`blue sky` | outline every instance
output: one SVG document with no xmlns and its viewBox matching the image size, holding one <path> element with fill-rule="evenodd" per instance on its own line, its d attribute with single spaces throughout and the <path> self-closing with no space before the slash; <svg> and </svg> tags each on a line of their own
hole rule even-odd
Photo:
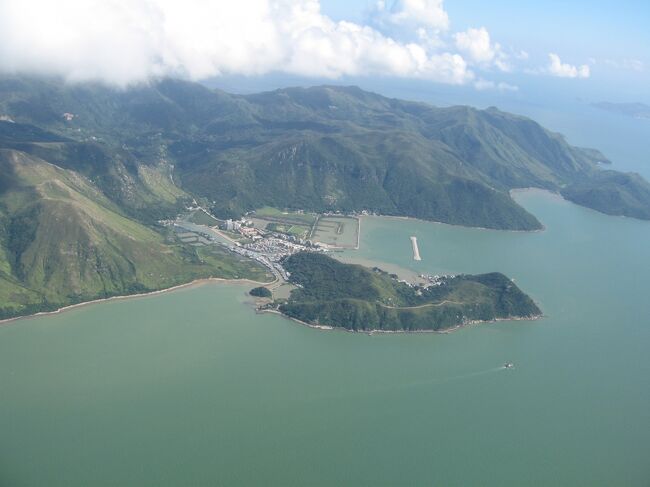
<svg viewBox="0 0 650 487">
<path fill-rule="evenodd" d="M 573 0 L 569 1 L 551 0 L 538 1 L 518 0 L 446 0 L 443 5 L 450 18 L 450 32 L 463 31 L 471 27 L 484 27 L 489 31 L 491 39 L 505 47 L 529 52 L 529 68 L 545 65 L 549 52 L 557 53 L 566 62 L 574 65 L 589 64 L 591 74 L 588 79 L 556 79 L 523 73 L 519 69 L 512 73 L 489 72 L 490 79 L 500 79 L 519 86 L 521 90 L 539 94 L 546 89 L 562 91 L 622 101 L 632 98 L 650 102 L 650 2 L 638 0 L 613 1 L 609 0 Z M 322 12 L 337 20 L 351 20 L 363 24 L 375 1 L 321 0 Z"/>
<path fill-rule="evenodd" d="M 625 0 L 621 1 L 603 0 L 573 0 L 569 1 L 551 0 L 445 0 L 444 7 L 450 16 L 452 30 L 464 30 L 470 27 L 485 26 L 498 41 L 504 44 L 518 45 L 531 52 L 561 51 L 565 50 L 567 55 L 589 57 L 635 57 L 650 61 L 650 3 L 646 0 Z M 364 21 L 365 12 L 376 2 L 369 0 L 321 0 L 322 11 L 337 20 L 352 20 L 360 23 Z"/>
</svg>

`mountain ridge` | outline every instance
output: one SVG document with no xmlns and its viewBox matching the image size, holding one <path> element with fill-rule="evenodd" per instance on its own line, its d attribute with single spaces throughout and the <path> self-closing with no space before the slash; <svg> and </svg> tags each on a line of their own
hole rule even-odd
<svg viewBox="0 0 650 487">
<path fill-rule="evenodd" d="M 94 83 L 69 85 L 57 80 L 0 77 L 0 297 L 4 306 L 0 314 L 6 317 L 112 295 L 159 289 L 202 277 L 255 275 L 263 279 L 263 270 L 223 252 L 213 255 L 173 242 L 158 221 L 173 218 L 194 200 L 223 218 L 234 217 L 264 206 L 315 211 L 368 211 L 492 229 L 537 230 L 542 224 L 510 197 L 510 189 L 534 187 L 560 192 L 568 199 L 603 212 L 650 219 L 650 185 L 640 177 L 601 169 L 608 161 L 599 151 L 570 146 L 562 135 L 547 130 L 531 119 L 490 108 L 483 110 L 462 106 L 439 108 L 422 103 L 388 98 L 353 87 L 290 88 L 251 95 L 233 95 L 194 83 L 168 79 L 122 91 Z"/>
<path fill-rule="evenodd" d="M 541 229 L 541 224 L 509 197 L 509 190 L 533 186 L 559 192 L 576 183 L 593 179 L 607 159 L 598 151 L 570 146 L 562 135 L 547 130 L 529 118 L 500 111 L 493 106 L 482 111 L 468 106 L 436 107 L 423 103 L 389 98 L 351 86 L 295 87 L 248 95 L 234 95 L 193 83 L 169 79 L 120 91 L 94 83 L 68 85 L 56 80 L 0 78 L 0 113 L 23 129 L 8 135 L 0 126 L 0 145 L 24 150 L 95 179 L 104 192 L 138 219 L 147 214 L 149 224 L 175 211 L 175 199 L 184 195 L 202 196 L 222 217 L 235 216 L 268 205 L 317 211 L 370 211 L 486 228 L 528 230 Z M 167 185 L 165 199 L 151 193 L 145 175 L 161 178 L 151 172 L 170 172 L 175 187 Z M 66 144 L 61 153 L 41 143 L 28 145 L 30 136 Z M 614 214 L 643 217 L 644 213 L 621 206 Z M 599 205 L 583 198 L 575 201 L 599 209 Z"/>
</svg>

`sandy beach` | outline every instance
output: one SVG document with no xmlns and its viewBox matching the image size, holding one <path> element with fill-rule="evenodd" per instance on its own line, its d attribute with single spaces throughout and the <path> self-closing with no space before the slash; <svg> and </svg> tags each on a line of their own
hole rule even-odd
<svg viewBox="0 0 650 487">
<path fill-rule="evenodd" d="M 228 284 L 249 284 L 253 285 L 266 286 L 273 283 L 267 283 L 245 279 L 205 278 L 159 290 L 143 293 L 106 297 L 74 304 L 59 308 L 53 311 L 42 312 L 0 320 L 0 326 L 6 325 L 21 320 L 38 317 L 59 314 L 64 312 L 98 303 L 121 300 L 150 297 L 161 294 L 199 286 L 212 282 Z"/>
</svg>

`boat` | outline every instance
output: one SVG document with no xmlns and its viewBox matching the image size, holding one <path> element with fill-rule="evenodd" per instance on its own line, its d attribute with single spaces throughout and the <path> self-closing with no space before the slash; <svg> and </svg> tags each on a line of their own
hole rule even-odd
<svg viewBox="0 0 650 487">
<path fill-rule="evenodd" d="M 514 367 L 514 364 L 510 362 L 506 362 L 503 366 L 504 369 L 509 369 Z"/>
</svg>

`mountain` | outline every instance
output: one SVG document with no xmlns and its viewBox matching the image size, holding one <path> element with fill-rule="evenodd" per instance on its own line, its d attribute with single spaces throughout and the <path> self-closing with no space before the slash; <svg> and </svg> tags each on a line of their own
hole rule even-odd
<svg viewBox="0 0 650 487">
<path fill-rule="evenodd" d="M 106 194 L 138 220 L 148 214 L 151 221 L 174 209 L 150 188 L 143 174 L 172 172 L 174 184 L 190 195 L 201 197 L 221 216 L 235 216 L 262 206 L 271 206 L 312 210 L 367 210 L 394 215 L 404 215 L 456 224 L 502 229 L 530 230 L 542 227 L 535 217 L 516 204 L 509 195 L 510 189 L 533 186 L 558 191 L 575 182 L 591 178 L 607 160 L 599 151 L 572 147 L 561 135 L 550 132 L 532 120 L 490 108 L 484 111 L 462 106 L 437 109 L 427 104 L 391 99 L 352 87 L 291 88 L 246 96 L 232 95 L 197 84 L 170 79 L 126 90 L 115 90 L 96 84 L 66 85 L 58 81 L 13 78 L 0 81 L 0 116 L 63 136 L 80 145 L 58 162 L 93 179 Z"/>
<path fill-rule="evenodd" d="M 248 102 L 250 115 L 241 123 L 221 124 L 198 144 L 176 143 L 169 148 L 177 159 L 180 178 L 184 185 L 214 201 L 217 213 L 242 212 L 264 205 L 321 210 L 373 210 L 384 214 L 405 215 L 463 225 L 524 230 L 540 228 L 539 222 L 515 203 L 507 192 L 513 188 L 532 186 L 555 189 L 581 175 L 596 170 L 598 161 L 607 161 L 602 154 L 569 146 L 561 136 L 548 132 L 533 121 L 491 109 L 481 111 L 467 107 L 436 108 L 423 104 L 393 100 L 352 88 L 319 87 L 307 89 L 291 89 L 237 98 Z"/>
<path fill-rule="evenodd" d="M 647 203 L 650 199 L 650 184 L 637 173 L 622 173 L 610 170 L 596 172 L 594 176 L 583 181 L 578 181 L 562 189 L 561 193 L 564 198 L 576 203 L 610 215 L 621 215 L 641 219 L 650 220 L 650 207 Z"/>
<path fill-rule="evenodd" d="M 288 316 L 311 324 L 338 327 L 353 330 L 414 331 L 427 330 L 442 330 L 476 321 L 490 321 L 498 319 L 530 319 L 541 316 L 541 312 L 534 302 L 503 274 L 493 273 L 474 276 L 470 275 L 450 276 L 441 278 L 434 284 L 425 287 L 409 285 L 376 268 L 372 269 L 357 265 L 345 264 L 322 254 L 312 253 L 298 253 L 287 258 L 283 264 L 290 275 L 291 281 L 298 286 L 287 299 L 277 303 L 279 311 Z"/>
<path fill-rule="evenodd" d="M 388 98 L 353 87 L 292 88 L 245 96 L 209 89 L 199 84 L 169 79 L 121 90 L 94 83 L 70 84 L 54 79 L 7 77 L 0 80 L 0 316 L 6 317 L 96 298 L 162 288 L 206 276 L 266 278 L 266 271 L 225 251 L 199 249 L 176 242 L 158 222 L 175 216 L 194 199 L 222 217 L 236 216 L 263 206 L 319 211 L 370 211 L 494 229 L 531 230 L 542 227 L 539 222 L 508 195 L 511 189 L 531 186 L 561 192 L 568 199 L 606 213 L 650 219 L 648 183 L 639 177 L 600 169 L 608 160 L 596 150 L 571 147 L 561 135 L 548 131 L 534 121 L 493 108 L 482 110 L 462 106 L 439 108 L 424 104 Z"/>
<path fill-rule="evenodd" d="M 161 233 L 130 218 L 87 178 L 74 171 L 57 166 L 23 151 L 1 148 L 0 154 L 0 318 L 7 318 L 36 311 L 51 310 L 67 305 L 99 298 L 162 289 L 203 277 L 225 277 L 246 276 L 263 279 L 267 276 L 264 269 L 252 263 L 218 251 L 173 244 Z M 60 145 L 59 141 L 37 142 L 50 150 L 50 144 Z M 32 137 L 41 135 L 34 130 Z"/>
</svg>

